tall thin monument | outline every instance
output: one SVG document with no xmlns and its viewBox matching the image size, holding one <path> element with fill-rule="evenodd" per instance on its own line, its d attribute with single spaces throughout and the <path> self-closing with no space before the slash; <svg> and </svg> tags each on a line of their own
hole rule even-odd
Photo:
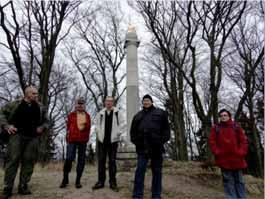
<svg viewBox="0 0 265 199">
<path fill-rule="evenodd" d="M 136 31 L 134 26 L 130 25 L 129 27 L 126 35 L 125 46 L 127 54 L 126 60 L 127 68 L 127 81 L 126 95 L 127 117 L 127 140 L 129 144 L 130 142 L 130 137 L 129 132 L 131 124 L 133 117 L 139 110 L 139 93 L 138 72 L 138 56 L 137 49 L 140 43 L 137 36 Z"/>
</svg>

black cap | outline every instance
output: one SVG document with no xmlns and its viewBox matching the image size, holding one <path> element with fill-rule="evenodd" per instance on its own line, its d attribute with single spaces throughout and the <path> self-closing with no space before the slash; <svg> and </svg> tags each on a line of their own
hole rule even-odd
<svg viewBox="0 0 265 199">
<path fill-rule="evenodd" d="M 82 98 L 78 98 L 77 100 L 77 104 L 85 104 L 85 102 L 84 98 L 80 97 Z"/>
<path fill-rule="evenodd" d="M 152 97 L 148 94 L 147 94 L 143 96 L 143 100 L 146 99 L 151 99 L 149 100 L 153 103 Z"/>
</svg>

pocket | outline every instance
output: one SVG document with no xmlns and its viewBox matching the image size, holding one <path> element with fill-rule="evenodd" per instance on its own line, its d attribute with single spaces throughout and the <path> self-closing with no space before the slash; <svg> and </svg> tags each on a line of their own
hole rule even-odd
<svg viewBox="0 0 265 199">
<path fill-rule="evenodd" d="M 245 154 L 241 151 L 243 150 L 237 149 L 236 150 L 236 155 L 241 158 L 245 157 Z"/>
<path fill-rule="evenodd" d="M 233 176 L 232 171 L 224 170 L 222 170 L 222 174 L 223 182 L 225 183 L 229 182 L 233 180 Z"/>
<path fill-rule="evenodd" d="M 244 182 L 243 174 L 242 170 L 238 170 L 237 172 L 236 170 L 236 181 L 238 181 L 238 182 L 243 184 Z"/>
<path fill-rule="evenodd" d="M 38 158 L 39 148 L 39 140 L 38 138 L 34 138 L 34 139 L 28 142 L 28 145 L 24 153 L 25 153 L 24 156 L 26 156 L 27 160 L 29 161 L 36 162 Z"/>
<path fill-rule="evenodd" d="M 21 147 L 20 142 L 20 136 L 17 134 L 13 135 L 10 135 L 10 137 L 7 147 L 7 157 L 9 157 L 11 159 L 17 159 L 20 155 L 20 150 L 21 152 L 20 147 Z"/>
</svg>

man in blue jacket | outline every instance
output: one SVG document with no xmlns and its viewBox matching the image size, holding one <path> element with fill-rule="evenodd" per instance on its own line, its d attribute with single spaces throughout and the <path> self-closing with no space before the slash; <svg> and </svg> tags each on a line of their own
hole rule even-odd
<svg viewBox="0 0 265 199">
<path fill-rule="evenodd" d="M 153 105 L 153 101 L 151 95 L 145 95 L 142 101 L 143 105 L 143 109 L 137 113 L 134 117 L 131 125 L 130 134 L 132 143 L 136 145 L 137 159 L 137 167 L 135 175 L 133 194 L 134 199 L 143 199 L 144 182 L 144 178 L 147 166 L 148 160 L 151 159 L 151 166 L 153 178 L 152 179 L 152 199 L 161 199 L 162 183 L 162 165 L 163 159 L 162 155 L 164 151 L 164 145 L 170 138 L 170 129 L 168 120 L 167 113 L 161 109 L 157 108 Z"/>
</svg>

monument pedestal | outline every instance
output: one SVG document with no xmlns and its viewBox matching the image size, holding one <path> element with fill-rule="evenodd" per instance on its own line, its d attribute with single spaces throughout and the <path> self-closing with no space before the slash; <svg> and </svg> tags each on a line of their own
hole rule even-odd
<svg viewBox="0 0 265 199">
<path fill-rule="evenodd" d="M 136 153 L 135 146 L 132 144 L 127 144 L 123 146 L 119 146 L 118 150 L 117 159 L 118 160 L 132 160 L 136 159 Z"/>
</svg>

